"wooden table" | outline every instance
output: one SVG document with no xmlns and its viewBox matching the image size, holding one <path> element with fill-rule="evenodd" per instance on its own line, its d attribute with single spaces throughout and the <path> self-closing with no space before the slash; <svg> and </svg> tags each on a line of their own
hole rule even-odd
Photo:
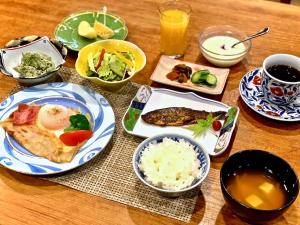
<svg viewBox="0 0 300 225">
<path fill-rule="evenodd" d="M 184 60 L 197 63 L 208 64 L 200 54 L 197 40 L 199 32 L 204 28 L 211 25 L 230 24 L 250 34 L 266 26 L 270 26 L 271 32 L 267 36 L 255 40 L 248 60 L 231 68 L 229 78 L 224 93 L 214 98 L 230 105 L 238 105 L 241 110 L 240 117 L 235 137 L 229 149 L 224 155 L 212 159 L 212 168 L 219 169 L 228 155 L 242 149 L 263 149 L 275 153 L 288 161 L 300 175 L 300 151 L 299 147 L 300 139 L 300 123 L 285 123 L 269 120 L 255 113 L 245 105 L 239 96 L 238 86 L 241 78 L 248 70 L 260 66 L 264 58 L 273 53 L 288 53 L 300 56 L 300 7 L 265 1 L 230 0 L 214 1 L 197 0 L 190 2 L 193 10 L 189 32 L 190 42 Z M 107 224 L 185 224 L 176 220 L 150 213 L 121 204 L 87 194 L 56 184 L 10 171 L 1 166 L 0 171 L 0 224 Z M 129 30 L 128 40 L 138 45 L 145 51 L 147 58 L 147 64 L 144 70 L 136 77 L 135 82 L 150 84 L 149 78 L 156 65 L 159 58 L 159 24 L 157 8 L 157 1 L 145 0 L 138 0 L 134 1 L 124 0 L 97 1 L 93 0 L 78 1 L 74 0 L 62 0 L 58 1 L 50 0 L 1 0 L 0 7 L 0 19 L 1 23 L 0 36 L 0 45 L 3 46 L 7 41 L 20 36 L 35 34 L 53 36 L 53 32 L 57 24 L 66 16 L 74 12 L 91 9 L 98 10 L 105 4 L 109 11 L 119 15 L 126 20 Z M 220 190 L 215 195 L 215 204 L 203 206 L 197 205 L 190 224 L 244 224 L 233 214 L 224 203 Z M 276 224 L 300 224 L 300 199 L 298 198 L 293 206 L 283 216 L 272 223 Z M 0 97 L 2 101 L 16 84 L 12 79 L 0 74 Z M 76 54 L 72 53 L 68 55 L 67 66 L 72 68 L 76 59 Z"/>
</svg>

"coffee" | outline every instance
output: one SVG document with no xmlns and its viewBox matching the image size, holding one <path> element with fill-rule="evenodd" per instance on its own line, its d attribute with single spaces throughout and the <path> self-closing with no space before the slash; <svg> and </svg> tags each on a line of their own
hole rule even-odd
<svg viewBox="0 0 300 225">
<path fill-rule="evenodd" d="M 274 77 L 282 81 L 291 82 L 300 82 L 300 71 L 290 66 L 284 65 L 272 65 L 271 67 L 267 68 L 267 72 L 273 76 Z"/>
</svg>

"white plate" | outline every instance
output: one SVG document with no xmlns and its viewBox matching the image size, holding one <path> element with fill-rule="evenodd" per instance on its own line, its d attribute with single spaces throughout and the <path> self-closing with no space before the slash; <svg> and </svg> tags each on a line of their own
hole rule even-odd
<svg viewBox="0 0 300 225">
<path fill-rule="evenodd" d="M 194 139 L 197 142 L 211 155 L 218 155 L 224 152 L 228 146 L 238 117 L 239 111 L 238 107 L 236 116 L 231 126 L 227 127 L 227 129 L 222 129 L 218 132 L 216 132 L 209 130 L 202 135 L 195 137 L 193 136 L 193 132 L 183 127 L 174 127 L 170 126 L 162 127 L 145 123 L 139 116 L 153 110 L 170 107 L 185 107 L 197 110 L 205 110 L 209 112 L 216 111 L 228 111 L 231 107 L 220 102 L 197 96 L 196 94 L 189 92 L 185 93 L 173 91 L 167 89 L 151 88 L 148 86 L 142 86 L 138 91 L 134 99 L 133 99 L 122 120 L 122 124 L 125 131 L 131 134 L 145 138 L 167 133 L 173 133 L 187 136 Z"/>
<path fill-rule="evenodd" d="M 17 172 L 34 175 L 46 175 L 60 173 L 79 167 L 92 159 L 104 149 L 111 138 L 115 127 L 115 117 L 112 109 L 110 105 L 104 97 L 90 89 L 82 86 L 70 83 L 52 83 L 39 85 L 25 89 L 9 97 L 0 104 L 0 121 L 6 119 L 17 108 L 20 103 L 29 103 L 34 102 L 41 105 L 49 103 L 58 104 L 80 109 L 80 111 L 91 116 L 91 121 L 93 125 L 93 135 L 81 148 L 71 162 L 67 163 L 58 163 L 52 162 L 45 158 L 40 157 L 33 154 L 20 145 L 9 135 L 5 131 L 1 126 L 0 129 L 0 164 L 8 168 Z"/>
</svg>

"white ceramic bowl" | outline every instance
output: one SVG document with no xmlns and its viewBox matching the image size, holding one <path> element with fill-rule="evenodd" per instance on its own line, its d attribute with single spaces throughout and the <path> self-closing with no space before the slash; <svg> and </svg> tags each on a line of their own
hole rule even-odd
<svg viewBox="0 0 300 225">
<path fill-rule="evenodd" d="M 67 49 L 61 44 L 55 40 L 51 40 L 47 37 L 29 36 L 37 38 L 33 40 L 29 39 L 27 41 L 26 37 L 16 39 L 11 41 L 6 44 L 6 48 L 0 50 L 0 66 L 1 72 L 8 76 L 15 78 L 18 82 L 29 85 L 37 84 L 47 80 L 54 76 L 56 73 L 62 66 L 65 62 L 65 58 L 67 54 Z M 22 78 L 18 72 L 13 69 L 21 62 L 22 54 L 26 52 L 35 52 L 42 53 L 46 54 L 51 57 L 55 65 L 55 70 L 52 71 L 33 78 Z"/>
<path fill-rule="evenodd" d="M 221 54 L 219 53 L 206 48 L 203 46 L 203 42 L 209 38 L 216 36 L 227 36 L 235 38 L 239 40 L 243 40 L 248 36 L 243 32 L 234 27 L 228 25 L 224 25 L 222 26 L 212 26 L 205 29 L 200 33 L 199 38 L 199 47 L 202 54 L 208 61 L 214 65 L 221 67 L 229 67 L 234 65 L 241 61 L 247 54 L 250 50 L 252 45 L 251 40 L 244 42 L 245 50 L 234 54 Z"/>
<path fill-rule="evenodd" d="M 210 167 L 210 159 L 208 154 L 204 151 L 200 145 L 190 138 L 182 135 L 172 134 L 164 134 L 162 135 L 158 135 L 149 138 L 143 141 L 137 148 L 134 153 L 133 158 L 133 168 L 137 176 L 140 180 L 142 182 L 146 185 L 160 194 L 167 197 L 177 197 L 183 194 L 196 188 L 201 184 L 208 174 Z M 150 144 L 160 143 L 166 137 L 170 138 L 175 141 L 178 141 L 182 139 L 188 142 L 194 146 L 194 150 L 198 153 L 198 158 L 200 162 L 200 166 L 201 168 L 197 178 L 193 181 L 192 185 L 183 189 L 176 191 L 163 189 L 155 186 L 144 179 L 144 174 L 139 167 L 140 159 L 141 156 L 146 147 Z"/>
</svg>

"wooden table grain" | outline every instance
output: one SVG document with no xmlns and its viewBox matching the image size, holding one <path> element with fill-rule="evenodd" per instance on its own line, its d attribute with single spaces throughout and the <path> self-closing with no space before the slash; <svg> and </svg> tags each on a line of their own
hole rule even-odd
<svg viewBox="0 0 300 225">
<path fill-rule="evenodd" d="M 272 31 L 266 36 L 255 40 L 248 59 L 230 69 L 229 78 L 223 94 L 213 98 L 230 105 L 238 105 L 241 110 L 240 116 L 234 139 L 231 144 L 229 150 L 221 156 L 212 159 L 212 167 L 216 169 L 220 168 L 223 162 L 230 154 L 243 149 L 261 149 L 270 151 L 280 156 L 289 162 L 300 175 L 300 151 L 299 147 L 300 139 L 300 123 L 286 123 L 269 120 L 255 113 L 245 105 L 239 96 L 238 86 L 241 78 L 248 70 L 261 66 L 263 59 L 273 53 L 287 53 L 300 56 L 300 7 L 266 1 L 242 0 L 231 0 L 213 1 L 197 0 L 188 2 L 192 5 L 191 23 L 189 29 L 189 45 L 184 60 L 209 65 L 200 54 L 197 41 L 199 33 L 207 26 L 227 24 L 235 26 L 249 34 L 259 30 L 268 25 Z M 0 172 L 0 224 L 103 224 L 107 225 L 114 224 L 142 225 L 165 224 L 186 224 L 182 222 L 87 194 L 53 183 L 13 172 L 1 167 Z M 157 8 L 158 1 L 146 0 L 131 1 L 127 0 L 87 0 L 83 1 L 71 0 L 0 0 L 0 45 L 3 46 L 7 41 L 17 37 L 34 34 L 52 36 L 56 26 L 63 18 L 72 13 L 87 10 L 99 10 L 106 4 L 109 12 L 117 14 L 126 20 L 129 31 L 127 39 L 141 47 L 147 55 L 147 64 L 145 68 L 133 81 L 140 83 L 151 84 L 149 78 L 159 59 L 159 24 Z M 225 224 L 245 224 L 235 216 L 225 204 L 219 189 L 212 193 L 213 201 L 204 206 L 197 204 L 190 224 Z M 299 197 L 292 207 L 281 217 L 270 224 L 300 224 L 300 202 Z M 0 73 L 0 100 L 4 99 L 16 84 L 14 80 Z M 77 54 L 71 52 L 68 56 L 66 66 L 73 67 Z"/>
</svg>

